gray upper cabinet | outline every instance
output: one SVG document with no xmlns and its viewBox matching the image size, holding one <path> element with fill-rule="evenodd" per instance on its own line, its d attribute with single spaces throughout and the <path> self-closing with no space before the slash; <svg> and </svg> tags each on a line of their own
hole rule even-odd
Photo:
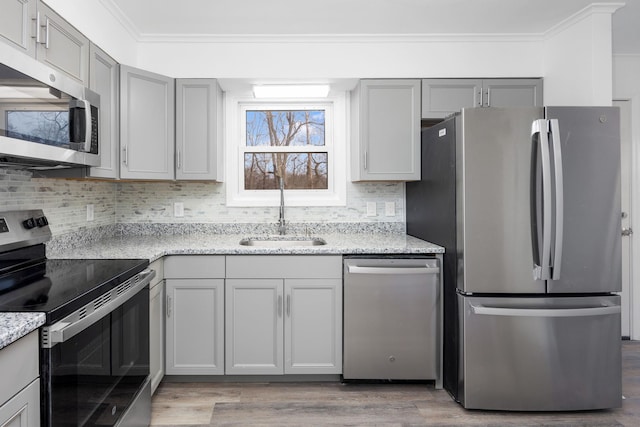
<svg viewBox="0 0 640 427">
<path fill-rule="evenodd" d="M 99 131 L 100 139 L 100 166 L 89 168 L 89 176 L 99 178 L 119 178 L 119 172 L 119 66 L 117 62 L 96 46 L 91 43 L 90 50 L 90 64 L 89 87 L 100 95 L 100 127 Z"/>
<path fill-rule="evenodd" d="M 0 41 L 4 42 L 14 47 L 23 51 L 31 56 L 35 56 L 35 42 L 32 36 L 32 20 L 36 13 L 36 0 L 0 0 L 0 37 Z"/>
<path fill-rule="evenodd" d="M 80 82 L 86 86 L 89 80 L 89 40 L 45 4 L 35 0 L 0 0 L 0 40 L 30 55 Z"/>
<path fill-rule="evenodd" d="M 222 138 L 222 93 L 216 79 L 176 79 L 176 180 L 209 180 L 222 181 L 223 173 Z"/>
<path fill-rule="evenodd" d="M 422 118 L 443 118 L 464 108 L 483 107 L 507 107 L 542 106 L 542 79 L 422 79 Z"/>
<path fill-rule="evenodd" d="M 89 40 L 46 5 L 40 2 L 37 7 L 36 25 L 40 24 L 36 31 L 36 58 L 41 61 L 61 71 L 82 83 L 88 86 L 89 62 Z"/>
<path fill-rule="evenodd" d="M 120 141 L 121 146 L 120 177 L 124 179 L 145 179 L 172 180 L 175 176 L 174 166 L 175 128 L 175 94 L 174 79 L 121 64 L 120 71 Z"/>
<path fill-rule="evenodd" d="M 408 181 L 420 179 L 420 119 L 421 81 L 413 79 L 386 79 L 382 80 L 361 80 L 358 86 L 352 93 L 352 110 L 351 181 Z"/>
</svg>

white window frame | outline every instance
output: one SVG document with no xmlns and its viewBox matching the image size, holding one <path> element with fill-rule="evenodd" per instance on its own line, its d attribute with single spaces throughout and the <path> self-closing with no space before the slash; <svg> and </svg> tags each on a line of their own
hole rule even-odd
<svg viewBox="0 0 640 427">
<path fill-rule="evenodd" d="M 347 124 L 348 98 L 347 93 L 343 92 L 323 99 L 255 99 L 251 97 L 225 94 L 226 115 L 225 150 L 227 180 L 226 189 L 226 205 L 235 207 L 278 206 L 280 202 L 279 190 L 244 190 L 244 152 L 275 151 L 265 147 L 246 147 L 246 110 L 316 110 L 321 109 L 325 111 L 325 146 L 308 149 L 304 147 L 291 147 L 290 152 L 327 152 L 328 172 L 328 189 L 284 190 L 285 206 L 346 206 Z"/>
</svg>

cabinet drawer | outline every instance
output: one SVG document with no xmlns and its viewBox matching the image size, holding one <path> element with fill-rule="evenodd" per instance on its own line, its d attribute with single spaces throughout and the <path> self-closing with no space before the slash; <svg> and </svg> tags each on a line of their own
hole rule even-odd
<svg viewBox="0 0 640 427">
<path fill-rule="evenodd" d="M 38 339 L 38 331 L 36 330 L 14 342 L 0 351 L 0 377 L 2 380 L 0 384 L 0 404 L 11 398 L 14 394 L 22 389 L 38 377 L 39 373 L 38 368 L 38 356 L 39 352 Z"/>
<path fill-rule="evenodd" d="M 185 255 L 183 256 L 170 256 L 165 258 L 164 265 L 164 274 L 166 279 L 179 278 L 225 278 L 225 256 L 213 255 Z"/>
<path fill-rule="evenodd" d="M 226 264 L 227 278 L 277 278 L 281 279 L 296 278 L 342 278 L 342 256 L 327 256 L 317 255 L 301 256 L 253 255 L 240 256 L 227 256 Z"/>
</svg>

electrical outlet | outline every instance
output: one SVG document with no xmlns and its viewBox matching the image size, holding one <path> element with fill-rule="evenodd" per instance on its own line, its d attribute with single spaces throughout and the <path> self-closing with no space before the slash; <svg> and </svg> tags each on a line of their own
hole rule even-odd
<svg viewBox="0 0 640 427">
<path fill-rule="evenodd" d="M 390 217 L 395 216 L 395 202 L 385 202 L 385 216 Z"/>
<path fill-rule="evenodd" d="M 94 221 L 94 204 L 87 204 L 86 207 L 86 220 L 89 221 Z"/>
<path fill-rule="evenodd" d="M 376 202 L 367 202 L 366 205 L 367 211 L 366 215 L 370 217 L 374 217 L 377 216 L 377 207 Z"/>
<path fill-rule="evenodd" d="M 184 217 L 184 204 L 181 202 L 175 202 L 174 205 L 174 217 Z"/>
</svg>

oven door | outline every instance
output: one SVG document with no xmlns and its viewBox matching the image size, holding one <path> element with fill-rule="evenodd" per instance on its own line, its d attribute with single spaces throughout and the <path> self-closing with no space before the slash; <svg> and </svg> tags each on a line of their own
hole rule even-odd
<svg viewBox="0 0 640 427">
<path fill-rule="evenodd" d="M 48 348 L 42 348 L 43 363 L 42 382 L 43 388 L 42 417 L 42 426 L 91 426 L 96 425 L 115 426 L 134 401 L 149 377 L 149 289 L 147 284 L 133 296 L 101 318 L 72 336 Z"/>
</svg>

